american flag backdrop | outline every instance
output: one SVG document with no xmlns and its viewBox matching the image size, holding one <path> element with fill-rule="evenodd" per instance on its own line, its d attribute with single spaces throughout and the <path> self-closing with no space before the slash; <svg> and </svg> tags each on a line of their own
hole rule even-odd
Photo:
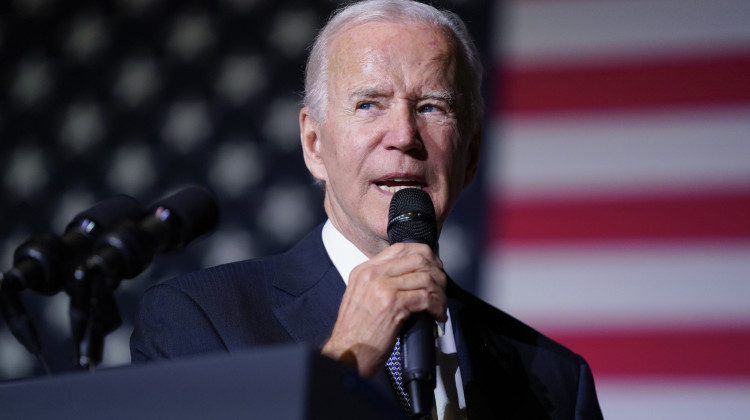
<svg viewBox="0 0 750 420">
<path fill-rule="evenodd" d="M 456 10 L 465 18 L 486 59 L 487 113 L 480 173 L 442 232 L 440 252 L 452 277 L 487 300 L 581 353 L 591 364 L 606 419 L 745 418 L 750 410 L 750 163 L 750 2 L 743 0 L 513 0 L 448 0 L 434 3 Z M 11 267 L 13 250 L 33 232 L 61 232 L 73 215 L 109 195 L 126 192 L 146 204 L 189 182 L 207 185 L 217 193 L 223 214 L 218 230 L 179 255 L 159 257 L 139 278 L 122 283 L 117 294 L 124 325 L 106 339 L 104 367 L 129 363 L 127 343 L 137 300 L 147 285 L 195 268 L 283 251 L 323 219 L 321 195 L 305 171 L 298 143 L 297 115 L 306 47 L 337 2 L 329 0 L 11 0 L 0 6 L 0 271 Z M 45 297 L 25 292 L 24 302 L 41 331 L 46 357 L 56 372 L 72 369 L 66 293 Z M 0 321 L 0 379 L 42 375 L 40 368 Z"/>
<path fill-rule="evenodd" d="M 521 318 L 586 357 L 592 367 L 606 419 L 746 419 L 750 413 L 750 2 L 742 0 L 511 1 L 496 15 L 495 52 L 499 65 L 495 67 L 487 166 L 489 223 L 482 293 L 487 300 Z"/>
</svg>

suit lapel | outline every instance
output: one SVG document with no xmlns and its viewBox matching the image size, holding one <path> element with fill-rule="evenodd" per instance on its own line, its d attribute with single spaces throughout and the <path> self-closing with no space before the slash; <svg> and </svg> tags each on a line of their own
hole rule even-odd
<svg viewBox="0 0 750 420">
<path fill-rule="evenodd" d="M 541 419 L 548 417 L 528 385 L 528 377 L 516 349 L 497 329 L 503 329 L 500 325 L 487 326 L 488 320 L 479 308 L 485 304 L 457 287 L 455 283 L 449 280 L 448 291 L 450 315 L 453 326 L 460 367 L 468 418 L 484 418 Z"/>
<path fill-rule="evenodd" d="M 328 256 L 322 241 L 321 225 L 281 258 L 274 284 L 274 313 L 287 331 L 297 343 L 313 344 L 321 349 L 330 335 L 338 315 L 338 311 L 346 286 L 340 274 Z M 395 397 L 384 369 L 367 382 L 384 395 Z"/>
<path fill-rule="evenodd" d="M 499 397 L 498 388 L 503 388 L 499 382 L 505 382 L 507 375 L 499 364 L 504 356 L 499 354 L 495 357 L 490 354 L 491 350 L 486 348 L 486 344 L 478 329 L 474 328 L 471 314 L 464 301 L 449 296 L 449 307 L 456 345 L 468 418 L 491 418 L 494 399 Z M 496 381 L 488 381 L 487 377 L 492 377 Z"/>
<path fill-rule="evenodd" d="M 296 342 L 311 344 L 321 348 L 329 336 L 335 322 L 342 297 L 345 290 L 345 283 L 328 256 L 321 238 L 321 225 L 280 258 L 273 284 L 273 311 L 279 320 Z"/>
</svg>

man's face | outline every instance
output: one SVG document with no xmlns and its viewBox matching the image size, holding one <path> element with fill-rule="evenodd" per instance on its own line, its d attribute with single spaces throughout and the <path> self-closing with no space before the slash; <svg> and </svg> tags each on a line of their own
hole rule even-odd
<svg viewBox="0 0 750 420">
<path fill-rule="evenodd" d="M 389 246 L 386 228 L 390 201 L 397 187 L 416 186 L 428 192 L 434 203 L 438 225 L 442 225 L 460 192 L 470 181 L 475 169 L 479 133 L 461 133 L 457 115 L 463 114 L 458 110 L 457 73 L 453 39 L 434 27 L 391 23 L 367 23 L 352 27 L 336 36 L 329 50 L 328 99 L 324 122 L 314 122 L 303 109 L 300 117 L 303 147 L 307 166 L 315 177 L 326 183 L 325 207 L 329 218 L 342 233 L 370 257 Z"/>
</svg>

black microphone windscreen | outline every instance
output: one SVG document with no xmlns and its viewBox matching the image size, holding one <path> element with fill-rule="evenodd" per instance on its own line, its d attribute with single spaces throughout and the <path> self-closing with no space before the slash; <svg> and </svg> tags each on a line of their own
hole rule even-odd
<svg viewBox="0 0 750 420">
<path fill-rule="evenodd" d="M 434 250 L 437 244 L 437 228 L 433 203 L 428 193 L 418 188 L 406 188 L 396 192 L 392 198 L 390 204 L 387 230 L 390 244 L 401 242 L 415 242 L 427 244 Z"/>
<path fill-rule="evenodd" d="M 66 231 L 74 229 L 84 232 L 89 233 L 95 228 L 104 229 L 109 229 L 118 221 L 124 219 L 138 219 L 144 215 L 144 210 L 140 204 L 135 198 L 123 194 L 119 194 L 110 197 L 97 203 L 92 207 L 77 214 L 67 226 Z"/>
<path fill-rule="evenodd" d="M 215 228 L 219 219 L 219 207 L 215 195 L 205 187 L 197 186 L 189 186 L 155 203 L 152 207 L 156 213 L 165 208 L 179 220 L 181 226 L 178 232 L 179 237 L 178 242 L 180 248 L 200 236 L 209 232 Z"/>
</svg>

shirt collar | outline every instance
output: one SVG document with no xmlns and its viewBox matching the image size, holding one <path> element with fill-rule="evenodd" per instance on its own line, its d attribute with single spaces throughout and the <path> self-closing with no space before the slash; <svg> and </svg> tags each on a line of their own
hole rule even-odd
<svg viewBox="0 0 750 420">
<path fill-rule="evenodd" d="M 347 285 L 351 271 L 357 266 L 367 261 L 367 256 L 361 251 L 340 232 L 335 227 L 330 220 L 326 221 L 322 230 L 322 238 L 324 246 L 330 258 Z"/>
</svg>

